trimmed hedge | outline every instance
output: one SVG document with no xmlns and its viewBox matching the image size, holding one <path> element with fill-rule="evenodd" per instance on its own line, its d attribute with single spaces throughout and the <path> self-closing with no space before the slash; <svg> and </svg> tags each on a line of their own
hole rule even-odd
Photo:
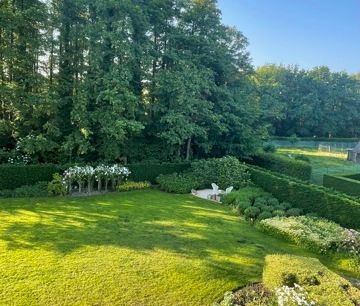
<svg viewBox="0 0 360 306">
<path fill-rule="evenodd" d="M 130 172 L 129 180 L 137 182 L 147 181 L 153 184 L 156 183 L 156 179 L 159 175 L 163 174 L 163 175 L 175 173 L 180 173 L 190 168 L 190 163 L 182 162 L 178 163 L 149 163 L 129 164 L 125 166 L 129 168 Z"/>
<path fill-rule="evenodd" d="M 292 159 L 288 157 L 277 154 L 261 152 L 253 156 L 251 163 L 257 166 L 276 172 L 307 181 L 311 179 L 312 168 L 310 164 L 306 162 L 300 160 Z"/>
<path fill-rule="evenodd" d="M 258 167 L 250 166 L 249 169 L 252 181 L 257 185 L 261 187 L 266 191 L 271 193 L 280 200 L 290 202 L 295 206 L 302 209 L 307 213 L 315 213 L 320 216 L 334 221 L 346 227 L 360 228 L 360 202 L 355 198 L 334 192 L 330 189 L 323 187 L 314 185 L 266 170 Z"/>
<path fill-rule="evenodd" d="M 360 197 L 360 185 L 359 174 L 354 175 L 324 175 L 323 180 L 323 184 L 325 187 L 332 188 L 338 191 L 343 192 L 350 195 Z"/>
<path fill-rule="evenodd" d="M 284 286 L 294 287 L 297 284 L 304 288 L 309 295 L 309 299 L 316 302 L 316 305 L 334 305 L 351 306 L 358 305 L 353 301 L 359 301 L 360 297 L 360 291 L 356 288 L 347 280 L 328 269 L 316 258 L 304 257 L 292 255 L 268 255 L 265 259 L 265 265 L 263 273 L 263 284 L 269 289 L 275 289 Z"/>
<path fill-rule="evenodd" d="M 0 166 L 0 190 L 4 190 L 15 189 L 22 186 L 35 184 L 42 181 L 51 182 L 54 173 L 62 173 L 72 165 L 39 164 L 35 165 L 22 165 L 4 164 Z M 148 181 L 152 183 L 156 183 L 156 178 L 161 174 L 170 174 L 176 172 L 180 173 L 186 170 L 190 167 L 190 163 L 181 162 L 183 163 L 155 163 L 131 164 L 125 166 L 132 172 L 128 179 L 137 182 Z"/>
<path fill-rule="evenodd" d="M 29 185 L 33 185 L 39 182 L 43 181 L 48 182 L 52 180 L 53 174 L 60 171 L 58 166 L 53 164 L 26 165 L 18 165 L 7 164 L 3 165 L 0 165 L 0 190 L 11 189 L 15 189 L 22 186 Z"/>
</svg>

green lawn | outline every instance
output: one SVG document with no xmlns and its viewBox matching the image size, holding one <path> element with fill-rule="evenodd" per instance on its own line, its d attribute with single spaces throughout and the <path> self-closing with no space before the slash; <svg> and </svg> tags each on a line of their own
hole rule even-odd
<svg viewBox="0 0 360 306">
<path fill-rule="evenodd" d="M 297 247 L 265 235 L 238 217 L 229 209 L 208 201 L 194 198 L 189 195 L 174 195 L 151 190 L 82 198 L 57 198 L 0 200 L 0 305 L 210 305 L 226 291 L 260 279 L 265 255 L 275 253 L 287 253 L 311 255 Z M 340 268 L 341 261 L 332 261 L 320 258 L 326 264 L 332 268 Z"/>
<path fill-rule="evenodd" d="M 346 154 L 340 153 L 321 152 L 317 150 L 313 149 L 286 148 L 285 148 L 279 148 L 276 152 L 283 154 L 293 154 L 303 155 L 307 156 L 310 160 L 313 169 L 312 178 L 312 182 L 315 184 L 322 185 L 323 179 L 323 175 L 325 174 L 360 173 L 360 164 L 350 162 L 346 160 Z"/>
</svg>

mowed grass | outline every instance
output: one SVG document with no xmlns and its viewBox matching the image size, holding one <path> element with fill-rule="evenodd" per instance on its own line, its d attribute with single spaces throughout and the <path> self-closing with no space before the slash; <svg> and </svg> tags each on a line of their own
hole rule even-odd
<svg viewBox="0 0 360 306">
<path fill-rule="evenodd" d="M 150 190 L 113 194 L 84 198 L 4 199 L 0 201 L 0 305 L 7 305 L 210 305 L 221 297 L 225 291 L 236 288 L 247 283 L 261 280 L 265 255 L 275 253 L 287 253 L 305 255 L 311 254 L 295 246 L 263 234 L 234 214 L 230 209 L 208 201 L 195 198 L 189 195 L 173 195 Z M 329 267 L 341 269 L 339 261 L 321 258 Z"/>
<path fill-rule="evenodd" d="M 276 151 L 281 154 L 303 155 L 308 157 L 312 166 L 313 170 L 311 179 L 314 184 L 322 185 L 323 181 L 323 175 L 326 174 L 360 173 L 360 164 L 352 162 L 346 160 L 347 157 L 345 153 L 335 152 L 324 152 L 313 149 L 309 149 L 289 148 L 280 148 Z"/>
</svg>

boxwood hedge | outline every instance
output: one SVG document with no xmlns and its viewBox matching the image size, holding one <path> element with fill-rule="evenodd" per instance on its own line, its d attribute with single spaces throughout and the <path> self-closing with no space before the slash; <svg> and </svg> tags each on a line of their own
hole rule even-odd
<svg viewBox="0 0 360 306">
<path fill-rule="evenodd" d="M 312 169 L 311 165 L 307 162 L 290 158 L 288 157 L 277 154 L 260 152 L 252 157 L 251 163 L 257 166 L 289 176 L 308 181 L 311 177 Z"/>
<path fill-rule="evenodd" d="M 315 213 L 319 216 L 332 220 L 346 227 L 351 227 L 356 229 L 360 229 L 360 202 L 356 198 L 339 193 L 327 188 L 310 184 L 306 182 L 260 168 L 259 167 L 249 166 L 252 181 L 257 185 L 261 187 L 266 191 L 271 193 L 281 201 L 291 202 L 295 206 L 304 210 L 305 213 Z"/>
</svg>

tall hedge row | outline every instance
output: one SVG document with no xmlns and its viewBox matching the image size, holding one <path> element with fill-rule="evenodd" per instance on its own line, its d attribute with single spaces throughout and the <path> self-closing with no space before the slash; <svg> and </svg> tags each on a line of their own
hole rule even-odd
<svg viewBox="0 0 360 306">
<path fill-rule="evenodd" d="M 312 168 L 310 164 L 306 162 L 299 160 L 292 159 L 288 157 L 277 154 L 261 152 L 253 156 L 252 159 L 251 164 L 270 170 L 276 172 L 289 176 L 308 181 L 311 178 Z"/>
<path fill-rule="evenodd" d="M 333 175 L 324 175 L 323 182 L 324 187 L 332 188 L 338 191 L 343 192 L 350 195 L 360 197 L 360 181 L 358 175 L 341 176 Z"/>
<path fill-rule="evenodd" d="M 61 173 L 72 165 L 37 164 L 39 165 L 20 165 L 4 164 L 0 166 L 0 190 L 9 189 L 14 189 L 26 185 L 33 185 L 40 181 L 51 181 L 52 177 L 54 173 Z M 133 164 L 127 165 L 131 172 L 129 179 L 135 181 L 148 181 L 152 183 L 156 183 L 156 178 L 161 174 L 170 174 L 176 172 L 182 172 L 190 167 L 190 163 L 153 163 Z"/>
<path fill-rule="evenodd" d="M 26 165 L 17 165 L 5 164 L 0 166 L 0 190 L 9 189 L 14 189 L 26 185 L 33 185 L 40 181 L 50 181 L 53 174 L 60 171 L 58 166 L 53 164 Z"/>
<path fill-rule="evenodd" d="M 130 177 L 129 175 L 129 180 L 138 181 L 148 181 L 152 183 L 156 183 L 156 179 L 159 175 L 164 174 L 180 173 L 190 168 L 190 163 L 181 162 L 179 163 L 153 163 L 131 164 L 127 165 L 127 166 L 131 172 Z"/>
<path fill-rule="evenodd" d="M 261 187 L 266 191 L 271 193 L 280 200 L 289 202 L 308 213 L 313 212 L 320 216 L 334 221 L 346 227 L 350 227 L 360 229 L 360 202 L 353 198 L 344 194 L 339 194 L 327 188 L 314 185 L 266 170 L 253 166 L 249 166 L 252 181 L 257 185 Z"/>
</svg>

